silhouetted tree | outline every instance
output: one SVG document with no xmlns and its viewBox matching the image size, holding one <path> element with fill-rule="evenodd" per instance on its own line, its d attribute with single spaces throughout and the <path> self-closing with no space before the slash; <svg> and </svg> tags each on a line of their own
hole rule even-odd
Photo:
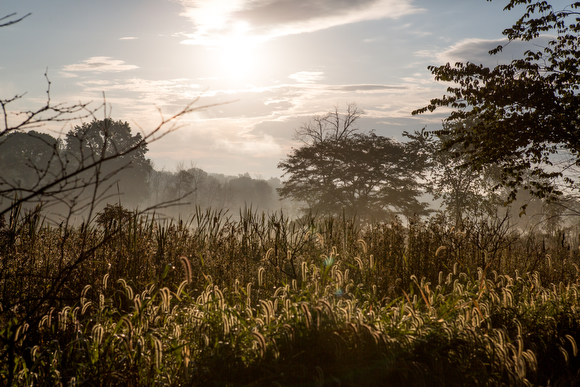
<svg viewBox="0 0 580 387">
<path fill-rule="evenodd" d="M 55 161 L 55 157 L 59 152 L 59 141 L 50 135 L 45 133 L 40 133 L 33 130 L 26 132 L 12 132 L 7 135 L 0 138 L 0 186 L 7 185 L 20 188 L 27 191 L 32 190 L 40 184 L 53 178 L 56 169 L 61 168 Z"/>
<path fill-rule="evenodd" d="M 99 160 L 107 160 L 95 171 L 87 171 L 87 179 L 97 178 L 103 179 L 118 185 L 124 199 L 136 205 L 148 196 L 148 177 L 152 170 L 150 160 L 145 157 L 148 150 L 147 143 L 140 133 L 132 134 L 128 122 L 116 121 L 108 118 L 103 120 L 96 120 L 76 126 L 66 134 L 66 145 L 65 152 L 69 169 L 74 170 L 93 163 Z"/>
<path fill-rule="evenodd" d="M 454 221 L 456 226 L 461 226 L 466 216 L 477 216 L 494 213 L 497 207 L 503 203 L 500 192 L 494 190 L 497 184 L 497 168 L 490 166 L 480 171 L 472 169 L 465 165 L 466 161 L 463 157 L 454 157 L 452 150 L 446 149 L 442 145 L 445 140 L 444 135 L 437 136 L 424 130 L 411 134 L 404 131 L 403 136 L 411 139 L 407 146 L 414 149 L 413 153 L 420 154 L 424 157 L 428 172 L 424 185 L 427 193 L 431 194 L 436 200 L 441 200 L 441 205 Z"/>
<path fill-rule="evenodd" d="M 246 174 L 230 180 L 227 184 L 232 191 L 233 191 L 232 210 L 238 210 L 246 206 L 250 206 L 256 209 L 267 210 L 273 207 L 275 198 L 273 189 L 266 181 L 259 179 L 252 179 L 249 174 Z"/>
<path fill-rule="evenodd" d="M 445 149 L 452 150 L 453 157 L 462 158 L 471 168 L 478 170 L 493 164 L 500 166 L 500 184 L 510 189 L 510 199 L 515 199 L 518 188 L 523 187 L 539 197 L 548 197 L 561 193 L 557 183 L 560 178 L 577 190 L 577 177 L 569 173 L 571 167 L 580 165 L 580 96 L 578 92 L 580 85 L 580 25 L 578 21 L 580 2 L 575 2 L 557 12 L 547 1 L 511 0 L 504 9 L 509 11 L 519 5 L 527 7 L 524 15 L 510 28 L 502 31 L 509 41 L 531 41 L 543 34 L 551 39 L 545 47 L 537 46 L 525 52 L 524 57 L 514 59 L 508 64 L 501 64 L 491 68 L 471 62 L 428 67 L 437 80 L 457 84 L 447 89 L 449 95 L 431 100 L 429 105 L 412 113 L 418 114 L 444 107 L 454 109 L 445 122 L 451 124 L 442 131 Z M 489 52 L 495 54 L 502 51 L 503 45 Z M 462 125 L 467 121 L 474 125 Z"/>
<path fill-rule="evenodd" d="M 396 212 L 409 216 L 426 214 L 426 204 L 418 202 L 421 191 L 417 178 L 421 176 L 425 167 L 423 158 L 409 152 L 407 146 L 392 139 L 378 135 L 373 132 L 359 133 L 355 123 L 363 113 L 355 104 L 349 104 L 345 114 L 340 114 L 337 108 L 333 112 L 321 117 L 316 117 L 297 130 L 297 138 L 303 142 L 303 146 L 292 151 L 287 158 L 278 164 L 288 178 L 278 192 L 282 198 L 290 198 L 307 204 L 302 210 L 337 215 L 344 211 L 349 215 L 355 214 L 364 219 L 379 218 L 391 213 Z"/>
<path fill-rule="evenodd" d="M 167 200 L 173 201 L 177 200 L 179 204 L 178 210 L 181 212 L 193 211 L 195 207 L 202 204 L 204 197 L 204 190 L 208 177 L 206 172 L 198 168 L 193 167 L 185 170 L 184 164 L 179 164 L 176 172 L 167 174 L 166 188 L 164 189 Z"/>
</svg>

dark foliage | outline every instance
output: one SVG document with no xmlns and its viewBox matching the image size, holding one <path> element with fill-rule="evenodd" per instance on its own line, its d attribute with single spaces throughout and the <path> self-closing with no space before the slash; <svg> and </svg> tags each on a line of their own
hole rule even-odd
<svg viewBox="0 0 580 387">
<path fill-rule="evenodd" d="M 0 187 L 13 187 L 28 191 L 32 190 L 53 177 L 56 171 L 61 166 L 57 164 L 55 156 L 59 153 L 59 141 L 49 134 L 41 133 L 32 130 L 27 132 L 12 132 L 0 138 Z"/>
<path fill-rule="evenodd" d="M 497 164 L 501 169 L 500 183 L 511 190 L 511 199 L 515 198 L 517 188 L 521 186 L 539 197 L 546 197 L 560 193 L 555 181 L 560 178 L 571 185 L 576 182 L 575 175 L 566 169 L 580 165 L 580 97 L 578 93 L 580 82 L 580 35 L 580 24 L 578 20 L 580 2 L 575 2 L 562 10 L 555 10 L 547 1 L 511 0 L 504 10 L 511 10 L 520 5 L 526 5 L 525 13 L 512 27 L 502 31 L 510 42 L 519 40 L 532 42 L 542 34 L 555 34 L 546 47 L 529 49 L 522 58 L 490 68 L 476 63 L 459 63 L 428 67 L 437 80 L 457 84 L 447 89 L 449 95 L 431 100 L 430 105 L 412 112 L 417 114 L 433 111 L 440 107 L 449 107 L 454 110 L 445 121 L 451 125 L 439 133 L 445 136 L 443 142 L 443 150 L 454 150 L 456 157 L 464 157 L 466 165 L 477 170 L 491 164 Z M 494 55 L 502 50 L 503 45 L 489 52 Z"/>
<path fill-rule="evenodd" d="M 67 169 L 76 170 L 85 166 L 94 164 L 100 160 L 104 160 L 97 168 L 87 171 L 84 177 L 87 181 L 93 179 L 106 180 L 108 186 L 116 184 L 119 191 L 123 194 L 122 199 L 136 205 L 148 196 L 148 177 L 152 169 L 150 160 L 145 157 L 148 150 L 147 143 L 140 133 L 132 134 L 130 126 L 127 122 L 117 121 L 108 118 L 103 120 L 97 120 L 77 126 L 67 133 L 65 151 L 67 162 Z"/>
<path fill-rule="evenodd" d="M 362 113 L 355 105 L 351 104 L 344 115 L 339 114 L 338 110 L 323 117 L 315 117 L 313 121 L 304 125 L 297 132 L 298 138 L 304 142 L 303 146 L 292 151 L 287 158 L 279 163 L 278 167 L 283 170 L 287 179 L 278 191 L 282 198 L 290 198 L 307 204 L 304 211 L 311 211 L 323 214 L 338 215 L 345 213 L 349 216 L 356 214 L 360 219 L 383 219 L 389 214 L 396 212 L 409 216 L 426 214 L 426 204 L 418 202 L 418 197 L 421 193 L 417 180 L 424 168 L 423 159 L 410 151 L 405 145 L 372 132 L 360 133 L 354 125 Z"/>
</svg>

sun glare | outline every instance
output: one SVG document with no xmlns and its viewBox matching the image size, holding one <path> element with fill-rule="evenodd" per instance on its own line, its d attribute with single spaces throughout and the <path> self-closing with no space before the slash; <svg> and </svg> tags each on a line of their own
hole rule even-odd
<svg viewBox="0 0 580 387">
<path fill-rule="evenodd" d="M 240 78 L 244 78 L 252 75 L 252 71 L 256 68 L 256 62 L 252 46 L 247 44 L 243 44 L 243 42 L 233 42 L 229 44 L 221 49 L 221 67 L 222 73 L 225 77 Z"/>
<path fill-rule="evenodd" d="M 257 55 L 257 42 L 248 35 L 249 27 L 246 23 L 240 22 L 234 26 L 230 35 L 223 37 L 219 45 L 219 51 L 220 69 L 223 77 L 239 79 L 251 77 L 257 74 L 259 70 L 259 65 Z"/>
</svg>

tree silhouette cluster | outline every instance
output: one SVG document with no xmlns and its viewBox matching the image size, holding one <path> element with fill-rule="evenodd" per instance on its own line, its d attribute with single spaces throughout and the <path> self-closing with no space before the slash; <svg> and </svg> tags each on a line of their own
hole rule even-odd
<svg viewBox="0 0 580 387">
<path fill-rule="evenodd" d="M 274 189 L 277 179 L 266 181 L 262 179 L 253 179 L 248 173 L 237 176 L 227 176 L 208 172 L 196 167 L 186 168 L 181 164 L 176 172 L 162 171 L 153 171 L 150 176 L 150 195 L 148 200 L 153 203 L 166 202 L 178 205 L 173 208 L 165 210 L 165 214 L 175 216 L 186 213 L 193 213 L 197 207 L 206 209 L 211 208 L 228 209 L 235 215 L 240 209 L 247 207 L 262 211 L 278 210 L 279 206 Z"/>
<path fill-rule="evenodd" d="M 60 175 L 75 175 L 74 185 L 64 186 L 68 199 L 81 205 L 91 203 L 94 192 L 85 188 L 97 185 L 96 198 L 100 205 L 96 207 L 99 211 L 108 203 L 121 204 L 130 209 L 140 205 L 155 206 L 159 209 L 166 206 L 175 207 L 171 212 L 166 208 L 165 214 L 176 216 L 180 214 L 194 212 L 196 207 L 209 208 L 225 208 L 235 211 L 246 206 L 267 210 L 276 208 L 275 195 L 272 186 L 264 180 L 251 178 L 249 173 L 238 177 L 210 174 L 196 167 L 186 169 L 182 166 L 175 172 L 155 171 L 146 155 L 148 150 L 147 143 L 139 132 L 133 135 L 129 123 L 108 118 L 74 126 L 66 135 L 64 141 L 48 134 L 35 131 L 22 131 L 12 132 L 0 139 L 0 187 L 6 187 L 10 193 L 21 194 L 34 191 L 38 187 L 49 184 Z M 56 206 L 52 212 L 63 211 L 63 206 L 49 200 L 44 206 Z M 5 197 L 6 206 L 12 203 L 13 198 Z M 85 167 L 96 164 L 95 169 Z M 46 194 L 40 200 L 47 201 Z M 76 174 L 79 169 L 85 172 Z"/>
<path fill-rule="evenodd" d="M 148 196 L 148 178 L 152 169 L 150 160 L 146 158 L 147 144 L 140 133 L 132 134 L 128 123 L 107 118 L 74 126 L 66 135 L 66 140 L 57 139 L 49 134 L 35 131 L 13 131 L 0 138 L 0 189 L 3 197 L 3 211 L 11 207 L 15 198 L 25 197 L 38 193 L 32 202 L 39 202 L 47 206 L 55 206 L 61 211 L 68 209 L 74 202 L 81 210 L 95 201 L 100 202 L 110 196 L 122 194 L 122 201 L 133 203 L 138 203 Z M 90 191 L 89 187 L 97 188 Z"/>
</svg>

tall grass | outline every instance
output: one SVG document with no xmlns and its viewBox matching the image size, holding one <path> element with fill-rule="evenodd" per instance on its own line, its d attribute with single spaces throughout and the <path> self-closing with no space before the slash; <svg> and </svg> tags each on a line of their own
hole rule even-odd
<svg viewBox="0 0 580 387">
<path fill-rule="evenodd" d="M 186 221 L 161 221 L 154 216 L 137 216 L 115 205 L 98 214 L 95 222 L 75 228 L 48 226 L 38 210 L 24 215 L 16 211 L 1 229 L 0 312 L 0 381 L 17 385 L 369 385 L 385 384 L 410 385 L 571 385 L 580 367 L 576 344 L 580 338 L 578 299 L 578 252 L 564 231 L 554 235 L 520 235 L 499 218 L 467 223 L 461 231 L 450 226 L 444 216 L 404 224 L 399 221 L 362 227 L 354 220 L 310 216 L 293 222 L 283 214 L 259 214 L 247 208 L 234 219 L 225 212 L 199 209 Z"/>
</svg>

